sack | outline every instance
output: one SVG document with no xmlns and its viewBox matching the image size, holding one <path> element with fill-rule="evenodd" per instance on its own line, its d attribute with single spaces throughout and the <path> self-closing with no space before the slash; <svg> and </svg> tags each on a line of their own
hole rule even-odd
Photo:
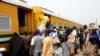
<svg viewBox="0 0 100 56">
<path fill-rule="evenodd" d="M 62 48 L 60 46 L 56 51 L 55 49 L 54 56 L 56 56 L 62 54 Z"/>
</svg>

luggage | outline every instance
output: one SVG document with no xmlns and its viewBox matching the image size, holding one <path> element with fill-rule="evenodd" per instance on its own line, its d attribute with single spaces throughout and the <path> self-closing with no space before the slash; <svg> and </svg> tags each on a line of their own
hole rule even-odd
<svg viewBox="0 0 100 56">
<path fill-rule="evenodd" d="M 62 48 L 60 46 L 56 51 L 55 49 L 54 56 L 62 56 Z"/>
</svg>

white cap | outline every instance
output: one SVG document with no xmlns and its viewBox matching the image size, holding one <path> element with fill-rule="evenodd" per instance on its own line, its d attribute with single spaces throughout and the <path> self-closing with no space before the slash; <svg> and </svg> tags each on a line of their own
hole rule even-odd
<svg viewBox="0 0 100 56">
<path fill-rule="evenodd" d="M 91 25 L 91 29 L 99 29 L 97 25 Z"/>
<path fill-rule="evenodd" d="M 0 51 L 6 51 L 6 48 L 2 48 L 4 47 L 0 48 Z"/>
</svg>

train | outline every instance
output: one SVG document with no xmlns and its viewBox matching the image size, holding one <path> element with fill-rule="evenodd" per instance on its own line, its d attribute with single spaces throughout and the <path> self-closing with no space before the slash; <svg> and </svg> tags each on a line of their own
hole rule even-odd
<svg viewBox="0 0 100 56">
<path fill-rule="evenodd" d="M 39 6 L 31 6 L 24 2 L 17 0 L 19 1 L 15 0 L 0 0 L 0 48 L 3 47 L 5 47 L 7 50 L 8 52 L 9 48 L 9 40 L 10 40 L 13 33 L 16 32 L 21 33 L 28 32 L 30 33 L 34 31 L 38 26 L 42 19 L 39 18 L 42 16 L 48 16 L 49 18 L 49 20 L 53 26 L 62 28 L 63 31 L 64 29 L 64 27 L 71 27 L 75 26 L 79 28 L 83 26 L 82 24 L 75 22 L 72 21 L 67 19 L 68 18 L 64 18 L 47 9 Z"/>
</svg>

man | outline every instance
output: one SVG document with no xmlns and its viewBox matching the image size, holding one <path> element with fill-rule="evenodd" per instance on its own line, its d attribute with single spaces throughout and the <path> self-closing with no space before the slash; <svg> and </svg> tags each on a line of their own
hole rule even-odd
<svg viewBox="0 0 100 56">
<path fill-rule="evenodd" d="M 83 30 L 84 29 L 80 28 L 78 36 L 79 38 L 80 48 L 82 52 L 83 50 L 83 43 L 84 45 L 83 40 Z"/>
<path fill-rule="evenodd" d="M 76 38 L 77 34 L 76 27 L 74 25 L 73 30 L 73 32 L 72 32 Z"/>
<path fill-rule="evenodd" d="M 44 38 L 43 43 L 42 56 L 53 56 L 53 39 L 50 35 L 50 30 L 46 30 L 45 32 L 46 38 Z"/>
<path fill-rule="evenodd" d="M 90 55 L 93 56 L 98 56 L 98 45 L 99 35 L 97 34 L 98 28 L 96 25 L 91 25 L 90 27 L 91 33 L 90 31 L 90 36 L 89 40 L 91 45 L 90 48 L 91 46 L 90 51 L 91 49 Z"/>
<path fill-rule="evenodd" d="M 76 27 L 74 25 L 72 33 L 74 35 L 75 39 L 75 51 L 74 49 L 75 53 L 76 55 L 77 53 L 77 47 L 76 46 L 77 42 L 76 44 L 77 34 Z"/>
<path fill-rule="evenodd" d="M 40 32 L 37 30 L 36 30 L 34 34 L 36 35 L 34 37 L 33 35 L 31 42 L 30 55 L 31 56 L 33 52 L 33 56 L 41 56 L 42 48 L 42 39 L 43 39 Z"/>
<path fill-rule="evenodd" d="M 90 36 L 89 38 L 90 33 L 88 33 L 92 31 L 89 31 L 88 27 L 89 26 L 85 25 L 83 27 L 83 38 L 84 42 L 83 40 L 83 46 L 84 48 L 83 53 L 84 55 L 88 55 L 89 53 L 88 46 L 89 48 L 89 40 Z"/>
</svg>

